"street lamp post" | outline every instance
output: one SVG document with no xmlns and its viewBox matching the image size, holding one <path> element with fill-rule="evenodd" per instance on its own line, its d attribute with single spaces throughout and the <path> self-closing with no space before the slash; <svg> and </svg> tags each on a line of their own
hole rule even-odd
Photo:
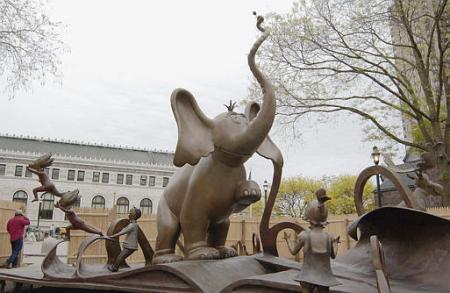
<svg viewBox="0 0 450 293">
<path fill-rule="evenodd" d="M 38 210 L 37 225 L 38 230 L 39 228 L 40 222 L 41 210 L 42 206 L 42 202 L 40 200 Z"/>
<path fill-rule="evenodd" d="M 380 207 L 382 206 L 381 199 L 380 180 L 380 178 L 379 174 L 376 174 L 377 193 L 377 206 Z M 373 149 L 371 156 L 375 165 L 378 166 L 380 157 L 380 152 L 376 146 L 374 146 Z"/>
<path fill-rule="evenodd" d="M 268 186 L 268 181 L 266 180 L 264 180 L 263 188 L 264 190 L 264 207 L 266 206 L 267 202 L 267 194 L 268 188 L 269 184 Z"/>
</svg>

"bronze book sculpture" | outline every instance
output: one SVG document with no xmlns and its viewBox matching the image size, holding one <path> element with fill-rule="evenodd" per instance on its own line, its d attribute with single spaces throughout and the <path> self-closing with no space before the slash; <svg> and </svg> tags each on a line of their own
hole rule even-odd
<svg viewBox="0 0 450 293">
<path fill-rule="evenodd" d="M 38 192 L 46 191 L 61 197 L 56 205 L 67 214 L 72 229 L 77 228 L 93 234 L 86 237 L 79 247 L 75 263 L 70 265 L 61 261 L 56 252 L 59 241 L 45 257 L 40 270 L 33 267 L 0 273 L 0 284 L 3 291 L 6 282 L 14 282 L 17 290 L 24 284 L 49 287 L 136 292 L 300 292 L 346 292 L 350 293 L 373 292 L 450 292 L 450 284 L 445 276 L 450 274 L 450 221 L 421 211 L 421 199 L 427 192 L 439 192 L 440 188 L 422 172 L 440 160 L 425 154 L 417 170 L 417 188 L 414 195 L 391 167 L 373 166 L 362 171 L 355 184 L 354 199 L 359 217 L 348 226 L 348 235 L 358 242 L 352 249 L 347 238 L 348 251 L 336 257 L 339 239 L 324 231 L 328 215 L 326 203 L 329 198 L 324 190 L 317 191 L 315 200 L 310 203 L 305 216 L 310 225 L 310 230 L 293 221 L 282 221 L 270 226 L 270 220 L 282 177 L 283 155 L 268 135 L 274 120 L 276 102 L 272 85 L 255 64 L 255 54 L 270 32 L 262 27 L 263 18 L 257 15 L 257 28 L 263 33 L 253 45 L 248 56 L 248 64 L 263 92 L 262 104 L 248 103 L 244 113 L 235 112 L 236 103 L 230 102 L 226 111 L 212 119 L 203 114 L 192 94 L 184 89 L 176 89 L 171 95 L 171 103 L 178 129 L 178 139 L 174 160 L 174 165 L 180 167 L 165 189 L 158 206 L 156 244 L 154 252 L 146 235 L 136 222 L 140 215 L 138 209 L 132 209 L 128 218 L 117 219 L 112 222 L 105 234 L 85 222 L 70 208 L 79 197 L 77 190 L 60 194 L 43 169 L 53 163 L 52 155 L 44 155 L 28 166 L 39 178 L 41 185 L 34 192 L 36 200 Z M 253 234 L 253 255 L 249 255 L 244 243 L 238 242 L 235 246 L 243 256 L 237 256 L 236 249 L 225 246 L 231 214 L 242 210 L 261 198 L 261 191 L 257 183 L 247 178 L 244 164 L 255 152 L 271 161 L 274 169 L 271 189 L 259 225 L 259 235 Z M 401 194 L 406 207 L 381 207 L 366 213 L 362 198 L 362 192 L 367 181 L 375 174 L 380 174 L 391 180 Z M 279 233 L 287 228 L 298 234 L 296 239 L 285 236 L 292 254 L 303 248 L 305 258 L 301 264 L 278 256 Z M 104 240 L 107 257 L 106 263 L 93 264 L 83 260 L 91 245 Z M 125 259 L 137 250 L 142 251 L 146 263 L 128 265 Z M 126 239 L 122 249 L 119 242 L 119 235 L 124 235 Z M 177 243 L 184 255 L 174 254 Z"/>
</svg>

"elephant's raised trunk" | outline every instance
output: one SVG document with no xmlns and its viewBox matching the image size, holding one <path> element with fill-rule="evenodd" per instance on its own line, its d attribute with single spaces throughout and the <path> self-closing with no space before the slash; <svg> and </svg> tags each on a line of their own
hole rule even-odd
<svg viewBox="0 0 450 293">
<path fill-rule="evenodd" d="M 270 34 L 270 32 L 261 27 L 261 23 L 265 20 L 262 16 L 257 16 L 257 26 L 259 30 L 263 32 L 263 35 L 259 37 L 250 50 L 248 57 L 248 64 L 252 72 L 262 89 L 263 95 L 262 105 L 256 117 L 250 122 L 247 130 L 236 137 L 234 149 L 239 153 L 248 154 L 253 153 L 263 141 L 271 129 L 274 119 L 276 106 L 275 95 L 271 84 L 268 80 L 255 64 L 255 56 L 258 49 Z"/>
</svg>

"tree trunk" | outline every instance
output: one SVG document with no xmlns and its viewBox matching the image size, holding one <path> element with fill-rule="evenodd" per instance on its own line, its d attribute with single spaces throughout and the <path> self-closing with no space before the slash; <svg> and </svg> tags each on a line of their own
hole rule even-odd
<svg viewBox="0 0 450 293">
<path fill-rule="evenodd" d="M 444 188 L 442 195 L 443 202 L 443 206 L 450 207 L 450 166 L 447 162 L 446 166 L 438 166 L 438 170 L 439 174 L 438 177 L 438 181 Z"/>
</svg>

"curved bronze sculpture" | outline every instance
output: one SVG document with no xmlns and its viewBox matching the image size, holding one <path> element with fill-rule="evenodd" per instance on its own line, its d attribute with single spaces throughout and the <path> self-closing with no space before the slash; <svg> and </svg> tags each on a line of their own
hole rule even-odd
<svg viewBox="0 0 450 293">
<path fill-rule="evenodd" d="M 235 113 L 233 102 L 228 107 L 228 111 L 211 120 L 202 114 L 191 94 L 184 90 L 176 90 L 172 97 L 172 103 L 179 128 L 179 139 L 175 161 L 179 165 L 192 164 L 181 169 L 172 181 L 160 206 L 158 223 L 160 231 L 158 249 L 166 244 L 171 247 L 158 251 L 156 264 L 152 265 L 153 251 L 143 232 L 138 230 L 138 240 L 145 257 L 145 265 L 128 267 L 124 260 L 118 265 L 124 269 L 113 273 L 109 272 L 104 264 L 94 265 L 82 262 L 84 253 L 92 243 L 105 239 L 109 265 L 122 253 L 119 242 L 106 236 L 92 235 L 85 239 L 79 248 L 75 266 L 62 263 L 56 254 L 57 243 L 44 260 L 42 267 L 43 277 L 40 271 L 23 270 L 0 272 L 0 289 L 9 281 L 34 285 L 64 288 L 81 288 L 95 290 L 116 290 L 132 292 L 287 292 L 298 292 L 299 270 L 306 272 L 311 265 L 308 259 L 303 264 L 278 257 L 276 242 L 278 233 L 284 229 L 292 229 L 304 237 L 303 242 L 316 249 L 319 253 L 336 254 L 327 244 L 330 237 L 320 239 L 310 231 L 302 232 L 303 228 L 295 223 L 283 222 L 270 227 L 269 221 L 280 183 L 283 160 L 280 152 L 266 135 L 273 121 L 272 113 L 274 102 L 270 85 L 254 65 L 254 54 L 268 32 L 263 35 L 254 45 L 249 56 L 250 67 L 264 90 L 264 101 L 261 109 L 254 103 L 248 106 L 244 115 Z M 356 238 L 358 228 L 361 236 L 356 246 L 332 261 L 326 277 L 335 279 L 342 284 L 332 288 L 338 292 L 388 292 L 390 286 L 393 292 L 450 292 L 450 283 L 443 276 L 450 275 L 450 221 L 411 208 L 383 207 L 362 215 L 349 226 L 349 234 Z M 272 161 L 274 168 L 273 183 L 260 225 L 261 241 L 264 253 L 251 256 L 242 256 L 213 261 L 209 258 L 234 255 L 235 251 L 223 247 L 223 240 L 227 233 L 228 217 L 233 211 L 239 211 L 261 197 L 261 193 L 257 183 L 245 179 L 245 171 L 242 164 L 255 151 Z M 414 198 L 396 177 L 392 170 L 372 167 L 362 172 L 355 187 L 355 199 L 360 215 L 364 210 L 359 193 L 370 176 L 381 173 L 391 179 L 400 191 L 405 191 L 404 199 L 407 205 L 414 208 Z M 317 193 L 318 198 L 313 206 L 316 212 L 308 213 L 309 220 L 315 216 L 315 225 L 323 225 L 326 220 L 326 212 L 322 203 L 327 200 L 326 193 Z M 172 252 L 181 230 L 187 245 L 186 254 L 187 259 L 204 258 L 209 260 L 194 260 L 183 262 L 162 263 L 181 259 Z M 113 235 L 130 223 L 126 218 L 111 223 L 107 235 Z M 416 194 L 425 192 L 429 186 L 436 191 L 439 187 L 423 176 Z M 34 166 L 51 164 L 51 156 L 43 156 Z M 440 158 L 433 155 L 420 165 L 421 171 L 432 165 L 428 162 Z M 67 208 L 74 199 L 72 196 L 58 202 Z M 254 252 L 259 251 L 259 242 L 254 234 L 253 240 Z M 257 24 L 261 31 L 262 17 L 257 17 Z M 240 242 L 243 254 L 247 254 L 244 244 Z M 253 134 L 248 141 L 242 141 L 249 133 Z M 320 284 L 308 278 L 310 284 Z M 389 283 L 385 271 L 389 271 Z M 262 129 L 255 126 L 263 123 Z"/>
<path fill-rule="evenodd" d="M 378 166 L 372 166 L 365 169 L 359 175 L 355 184 L 354 192 L 356 211 L 359 216 L 363 215 L 365 211 L 362 199 L 364 187 L 368 180 L 373 176 L 377 174 L 383 175 L 391 181 L 395 185 L 407 207 L 419 209 L 419 205 L 416 200 L 412 197 L 409 189 L 404 183 L 398 174 L 388 168 L 382 166 L 376 165 Z"/>
<path fill-rule="evenodd" d="M 370 238 L 370 243 L 372 256 L 372 260 L 373 266 L 375 270 L 378 290 L 379 293 L 390 293 L 390 288 L 389 284 L 387 271 L 386 269 L 384 252 L 381 244 L 376 235 L 372 235 Z"/>
<path fill-rule="evenodd" d="M 276 158 L 272 160 L 274 168 L 274 173 L 273 178 L 272 185 L 267 203 L 263 213 L 260 225 L 260 234 L 262 246 L 264 252 L 278 257 L 277 242 L 277 237 L 280 232 L 285 229 L 291 229 L 298 234 L 305 229 L 296 223 L 292 222 L 281 222 L 276 224 L 271 227 L 269 226 L 271 214 L 273 209 L 278 191 L 280 186 L 283 160 L 280 152 Z"/>
<path fill-rule="evenodd" d="M 149 242 L 144 233 L 140 227 L 138 227 L 138 243 L 142 250 L 145 260 L 145 264 L 146 266 L 151 264 L 154 252 Z M 112 265 L 117 257 L 118 257 L 122 250 L 119 243 L 119 239 L 113 239 L 115 240 L 105 242 L 108 258 L 107 265 Z M 129 224 L 129 219 L 119 219 L 112 222 L 109 227 L 106 234 L 109 236 L 117 233 Z M 124 260 L 119 267 L 129 267 Z"/>
<path fill-rule="evenodd" d="M 442 160 L 446 161 L 448 159 L 438 153 L 425 152 L 421 154 L 421 159 L 414 167 L 406 169 L 401 169 L 394 165 L 394 164 L 389 157 L 385 158 L 388 166 L 386 167 L 377 165 L 366 168 L 360 173 L 355 184 L 354 195 L 356 209 L 359 216 L 361 216 L 364 212 L 364 208 L 362 200 L 364 187 L 370 177 L 379 174 L 388 178 L 394 185 L 402 197 L 402 202 L 398 205 L 425 211 L 426 207 L 425 200 L 426 196 L 432 194 L 437 195 L 441 194 L 443 190 L 443 186 L 436 182 L 432 181 L 426 173 L 426 170 L 433 168 Z M 413 192 L 406 186 L 399 175 L 397 175 L 405 172 L 410 178 L 414 179 L 416 188 Z M 437 143 L 434 147 L 437 151 L 442 147 L 442 143 Z M 414 173 L 416 174 L 414 178 L 407 173 Z"/>
<path fill-rule="evenodd" d="M 187 259 L 211 259 L 235 256 L 236 250 L 224 246 L 229 226 L 229 216 L 234 212 L 241 210 L 260 199 L 261 193 L 255 182 L 246 180 L 246 172 L 243 164 L 255 151 L 267 158 L 276 158 L 280 151 L 268 137 L 275 115 L 275 97 L 271 84 L 258 69 L 255 63 L 255 53 L 270 33 L 261 28 L 262 17 L 258 15 L 257 26 L 264 33 L 254 44 L 248 56 L 249 67 L 263 90 L 263 102 L 260 108 L 255 102 L 248 105 L 245 114 L 234 113 L 234 105 L 227 106 L 228 110 L 211 120 L 203 114 L 191 93 L 183 89 L 178 89 L 173 92 L 171 99 L 172 108 L 178 127 L 178 141 L 173 164 L 182 168 L 176 172 L 172 180 L 166 188 L 158 206 L 157 219 L 158 232 L 153 263 L 165 263 L 181 260 L 181 256 L 175 255 L 174 249 L 181 231 L 183 235 Z"/>
</svg>

